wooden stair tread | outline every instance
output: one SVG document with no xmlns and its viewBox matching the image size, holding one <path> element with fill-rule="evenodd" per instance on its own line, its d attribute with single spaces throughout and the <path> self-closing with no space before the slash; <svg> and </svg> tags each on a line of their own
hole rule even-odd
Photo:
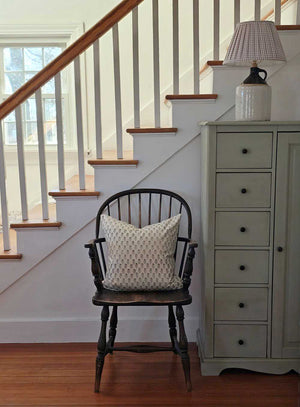
<svg viewBox="0 0 300 407">
<path fill-rule="evenodd" d="M 80 190 L 79 185 L 79 175 L 75 175 L 67 181 L 64 190 L 56 189 L 51 190 L 48 194 L 49 196 L 54 197 L 60 197 L 83 196 L 99 196 L 100 192 L 94 190 L 94 176 L 92 175 L 86 175 L 85 178 L 85 187 L 87 187 L 83 190 Z"/>
<path fill-rule="evenodd" d="M 210 60 L 206 62 L 206 65 L 209 66 L 218 66 L 223 65 L 223 60 Z"/>
<path fill-rule="evenodd" d="M 140 133 L 173 133 L 178 131 L 178 129 L 176 128 L 130 128 L 125 131 L 128 133 L 133 133 L 131 134 Z"/>
<path fill-rule="evenodd" d="M 62 222 L 53 220 L 31 219 L 29 220 L 28 220 L 16 223 L 11 223 L 10 226 L 12 229 L 31 228 L 57 227 L 61 227 L 62 226 Z"/>
<path fill-rule="evenodd" d="M 93 165 L 132 165 L 136 165 L 138 164 L 138 160 L 130 159 L 91 159 L 93 160 L 88 160 L 88 164 Z"/>
<path fill-rule="evenodd" d="M 5 252 L 2 248 L 0 251 L 0 260 L 18 260 L 22 258 L 22 254 L 17 252 L 17 241 L 16 234 L 15 230 L 11 229 L 9 232 L 10 238 L 10 242 L 11 250 Z M 3 248 L 3 235 L 1 232 L 0 237 L 0 247 Z"/>
<path fill-rule="evenodd" d="M 101 192 L 97 191 L 81 190 L 74 191 L 76 190 L 70 190 L 64 189 L 66 190 L 53 190 L 48 193 L 48 195 L 54 197 L 58 197 L 85 196 L 99 196 Z"/>
<path fill-rule="evenodd" d="M 1 251 L 0 254 L 0 260 L 18 260 L 22 258 L 22 254 L 12 251 L 14 250 L 10 250 L 8 251 Z"/>
<path fill-rule="evenodd" d="M 300 30 L 300 25 L 277 25 L 276 28 L 281 31 L 282 29 L 282 31 L 286 30 L 290 31 L 288 30 Z"/>
<path fill-rule="evenodd" d="M 203 100 L 207 99 L 208 100 L 217 99 L 218 95 L 216 94 L 179 94 L 177 95 L 167 95 L 166 98 L 168 100 L 185 100 L 190 99 L 199 100 Z"/>
</svg>

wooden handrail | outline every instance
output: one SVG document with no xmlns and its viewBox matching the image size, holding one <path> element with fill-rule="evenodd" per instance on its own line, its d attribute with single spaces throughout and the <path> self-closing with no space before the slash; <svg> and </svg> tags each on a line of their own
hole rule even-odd
<svg viewBox="0 0 300 407">
<path fill-rule="evenodd" d="M 64 68 L 98 39 L 102 36 L 117 23 L 144 0 L 124 0 L 113 9 L 104 17 L 77 40 L 67 48 L 56 58 L 40 71 L 31 79 L 22 86 L 14 93 L 7 98 L 0 106 L 0 120 L 1 120 L 32 95 L 37 90 Z"/>
</svg>

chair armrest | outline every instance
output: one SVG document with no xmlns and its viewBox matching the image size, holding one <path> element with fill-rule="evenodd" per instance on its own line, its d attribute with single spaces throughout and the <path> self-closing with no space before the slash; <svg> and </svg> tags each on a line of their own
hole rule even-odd
<svg viewBox="0 0 300 407">
<path fill-rule="evenodd" d="M 194 247 L 192 248 L 197 248 L 198 247 L 198 243 L 194 241 L 190 241 L 189 244 L 189 248 Z"/>
<path fill-rule="evenodd" d="M 191 283 L 191 278 L 193 270 L 193 262 L 195 255 L 195 248 L 199 247 L 198 246 L 198 242 L 191 241 L 187 244 L 189 245 L 188 252 L 186 260 L 182 279 L 183 281 L 183 288 L 187 290 L 188 290 L 189 287 Z"/>
<path fill-rule="evenodd" d="M 98 252 L 96 243 L 99 243 L 106 240 L 103 238 L 96 238 L 98 239 L 93 239 L 88 242 L 88 243 L 84 245 L 84 247 L 89 249 L 89 250 L 88 254 L 91 261 L 91 269 L 94 279 L 94 283 L 97 288 L 98 292 L 99 291 L 103 288 L 102 282 L 103 278 L 103 274 L 101 268 Z"/>
<path fill-rule="evenodd" d="M 89 241 L 89 242 L 84 245 L 85 248 L 89 248 L 96 245 L 96 243 L 105 242 L 105 238 L 95 238 L 97 239 L 93 239 Z"/>
</svg>

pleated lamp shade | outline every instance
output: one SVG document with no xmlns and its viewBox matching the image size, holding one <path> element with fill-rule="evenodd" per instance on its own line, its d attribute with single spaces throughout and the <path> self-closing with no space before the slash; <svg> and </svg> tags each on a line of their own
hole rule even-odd
<svg viewBox="0 0 300 407">
<path fill-rule="evenodd" d="M 222 64 L 229 65 L 250 66 L 255 61 L 260 64 L 265 65 L 269 65 L 277 62 L 278 61 L 286 61 L 285 55 L 276 27 L 274 23 L 270 21 L 249 21 L 240 23 L 237 25 L 225 58 Z"/>
</svg>

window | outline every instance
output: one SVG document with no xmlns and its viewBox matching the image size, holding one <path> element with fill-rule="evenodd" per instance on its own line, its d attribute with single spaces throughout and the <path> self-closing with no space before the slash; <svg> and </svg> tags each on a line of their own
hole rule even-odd
<svg viewBox="0 0 300 407">
<path fill-rule="evenodd" d="M 50 44 L 43 45 L 38 43 L 38 46 L 30 45 L 22 46 L 18 45 L 8 46 L 2 46 L 0 59 L 1 63 L 1 67 L 2 101 L 13 93 L 21 86 L 62 52 L 64 46 L 58 44 L 54 45 Z M 57 143 L 56 128 L 56 119 L 54 78 L 43 86 L 42 91 L 43 107 L 44 127 L 45 141 L 46 145 L 52 145 Z M 24 145 L 36 145 L 38 141 L 37 133 L 36 108 L 34 94 L 33 97 L 29 98 L 22 106 L 23 127 L 24 141 Z M 4 119 L 4 139 L 6 145 L 16 145 L 16 130 L 15 113 L 13 112 Z M 63 109 L 64 111 L 65 99 L 63 94 Z"/>
</svg>

